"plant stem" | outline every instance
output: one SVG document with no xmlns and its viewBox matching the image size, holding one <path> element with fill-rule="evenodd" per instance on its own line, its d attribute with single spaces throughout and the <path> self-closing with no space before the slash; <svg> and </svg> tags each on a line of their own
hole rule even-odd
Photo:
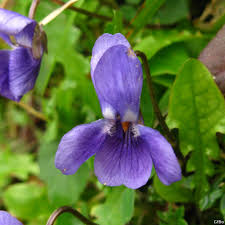
<svg viewBox="0 0 225 225">
<path fill-rule="evenodd" d="M 40 2 L 40 0 L 33 0 L 33 1 L 30 8 L 29 13 L 29 17 L 30 19 L 34 19 L 34 18 L 36 11 L 37 8 Z"/>
<path fill-rule="evenodd" d="M 3 0 L 1 4 L 0 3 L 0 8 L 6 8 L 7 4 L 8 4 L 9 0 Z"/>
<path fill-rule="evenodd" d="M 59 216 L 64 213 L 70 213 L 72 214 L 82 222 L 86 224 L 87 225 L 97 225 L 97 224 L 89 220 L 76 210 L 71 207 L 67 206 L 62 206 L 64 207 L 61 207 L 55 210 L 52 214 L 48 220 L 46 225 L 53 225 L 57 218 Z"/>
<path fill-rule="evenodd" d="M 36 111 L 35 109 L 28 105 L 23 102 L 12 102 L 15 104 L 26 110 L 28 113 L 41 120 L 46 121 L 48 120 L 46 116 L 40 112 Z"/>
<path fill-rule="evenodd" d="M 85 15 L 88 16 L 100 19 L 104 21 L 108 22 L 112 21 L 113 18 L 107 16 L 94 13 L 84 9 L 79 8 L 74 6 L 71 6 L 67 8 L 73 11 L 80 13 Z M 145 27 L 149 29 L 157 29 L 155 30 L 162 29 L 170 29 L 175 27 L 177 25 L 175 24 L 169 25 L 151 24 L 147 24 Z M 59 5 L 63 5 L 65 3 L 61 0 L 52 0 L 52 2 L 54 2 Z M 132 28 L 132 24 L 131 23 L 127 21 L 123 21 L 124 25 L 131 26 Z"/>
<path fill-rule="evenodd" d="M 168 139 L 173 143 L 174 143 L 175 139 L 171 133 L 161 113 L 160 109 L 156 100 L 155 95 L 153 88 L 153 84 L 152 79 L 150 72 L 150 67 L 149 69 L 148 61 L 146 55 L 142 52 L 137 50 L 136 52 L 135 50 L 136 55 L 140 57 L 142 60 L 146 74 L 146 79 L 148 87 L 149 93 L 153 107 L 155 114 L 159 122 L 159 123 Z"/>
<path fill-rule="evenodd" d="M 69 1 L 61 6 L 61 7 L 55 10 L 47 16 L 41 21 L 39 23 L 40 26 L 44 26 L 50 22 L 54 19 L 59 15 L 66 9 L 79 0 L 71 0 Z"/>
<path fill-rule="evenodd" d="M 74 6 L 71 6 L 67 8 L 73 11 L 81 13 L 88 16 L 94 17 L 100 19 L 104 21 L 110 21 L 113 19 L 110 17 L 101 15 L 88 11 L 84 9 L 79 8 Z M 61 0 L 52 0 L 52 2 L 54 2 L 59 5 L 64 5 L 64 2 Z"/>
</svg>

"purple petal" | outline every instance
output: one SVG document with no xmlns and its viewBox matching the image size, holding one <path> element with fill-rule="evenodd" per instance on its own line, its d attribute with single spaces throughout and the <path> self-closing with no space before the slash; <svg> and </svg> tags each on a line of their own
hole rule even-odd
<svg viewBox="0 0 225 225">
<path fill-rule="evenodd" d="M 15 100 L 15 99 L 10 90 L 9 89 L 9 76 L 8 68 L 10 53 L 11 51 L 6 50 L 2 50 L 1 52 L 0 50 L 0 94 L 5 97 L 10 99 Z"/>
<path fill-rule="evenodd" d="M 39 71 L 40 67 L 41 60 L 34 59 L 32 55 L 31 50 L 26 48 L 18 47 L 13 50 L 9 51 L 0 51 L 0 94 L 15 101 L 19 101 L 24 94 L 33 88 Z"/>
<path fill-rule="evenodd" d="M 95 68 L 98 63 L 98 62 L 105 52 L 110 48 L 117 45 L 123 45 L 127 47 L 128 48 L 130 48 L 130 44 L 129 43 L 123 35 L 119 33 L 113 35 L 106 33 L 102 35 L 96 40 L 96 41 L 92 51 L 91 68 L 91 72 L 92 76 L 93 76 Z"/>
<path fill-rule="evenodd" d="M 98 63 L 95 69 L 93 77 L 94 82 L 96 91 L 101 105 L 103 116 L 107 119 L 115 119 L 117 115 L 116 114 L 120 115 L 122 121 L 128 121 L 133 122 L 137 121 L 138 117 L 139 109 L 139 104 L 143 80 L 142 75 L 142 68 L 140 62 L 132 50 L 123 45 L 117 45 L 108 49 L 101 58 Z"/>
<path fill-rule="evenodd" d="M 138 125 L 141 137 L 148 147 L 157 174 L 162 183 L 166 185 L 170 185 L 172 183 L 181 179 L 181 169 L 179 163 L 169 142 L 156 130 L 140 125 Z"/>
<path fill-rule="evenodd" d="M 101 148 L 96 154 L 95 161 L 95 173 L 101 183 L 105 185 L 112 186 L 118 186 L 123 184 L 129 188 L 135 189 L 140 187 L 146 184 L 151 174 L 152 162 L 148 147 L 141 141 L 140 137 L 134 137 L 131 131 L 126 132 L 126 135 L 124 135 L 121 125 L 117 124 L 116 131 L 113 135 L 109 135 L 106 139 L 103 146 Z"/>
<path fill-rule="evenodd" d="M 89 158 L 97 152 L 100 148 L 105 139 L 106 133 L 104 132 L 105 120 L 99 120 L 92 123 L 77 126 L 70 131 L 64 135 L 60 142 L 56 155 L 55 162 L 56 168 L 62 171 L 63 174 L 69 175 L 74 174 L 81 165 Z"/>
<path fill-rule="evenodd" d="M 5 35 L 1 35 L 2 38 L 8 42 L 9 38 L 10 35 L 15 36 L 17 43 L 24 46 L 28 47 L 32 47 L 32 42 L 35 26 L 36 28 L 37 23 L 33 20 L 19 14 L 15 12 L 10 11 L 0 8 L 0 33 L 6 34 Z M 8 38 L 5 38 L 7 34 Z"/>
<path fill-rule="evenodd" d="M 9 212 L 4 211 L 0 211 L 0 225 L 22 225 L 22 223 L 8 213 Z"/>
</svg>

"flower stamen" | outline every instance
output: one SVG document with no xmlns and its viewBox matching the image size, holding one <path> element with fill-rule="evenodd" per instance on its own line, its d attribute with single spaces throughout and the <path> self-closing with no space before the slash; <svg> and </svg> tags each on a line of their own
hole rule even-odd
<svg viewBox="0 0 225 225">
<path fill-rule="evenodd" d="M 123 130 L 125 133 L 128 129 L 130 125 L 130 122 L 123 122 L 121 123 L 122 125 Z"/>
</svg>

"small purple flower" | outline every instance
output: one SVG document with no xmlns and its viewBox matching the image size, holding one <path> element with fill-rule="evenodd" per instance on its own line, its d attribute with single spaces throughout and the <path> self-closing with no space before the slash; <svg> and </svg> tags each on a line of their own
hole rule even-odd
<svg viewBox="0 0 225 225">
<path fill-rule="evenodd" d="M 0 209 L 0 225 L 23 225 L 22 223 L 12 216 L 7 212 L 5 211 L 1 211 Z"/>
<path fill-rule="evenodd" d="M 179 164 L 171 146 L 165 138 L 156 130 L 138 124 L 140 98 L 143 80 L 141 63 L 131 49 L 130 45 L 123 35 L 118 33 L 114 35 L 108 34 L 103 34 L 96 42 L 94 46 L 91 62 L 91 70 L 92 80 L 99 99 L 104 119 L 98 120 L 89 124 L 79 125 L 64 135 L 60 143 L 56 154 L 55 163 L 57 168 L 61 170 L 63 174 L 69 175 L 75 173 L 82 163 L 95 154 L 95 173 L 101 183 L 110 186 L 115 186 L 124 185 L 130 188 L 135 189 L 145 185 L 150 176 L 153 163 L 159 179 L 165 184 L 168 185 L 181 179 L 181 170 Z"/>
<path fill-rule="evenodd" d="M 46 48 L 46 43 L 47 41 L 46 36 L 41 27 L 33 20 L 14 12 L 3 9 L 0 9 L 0 36 L 13 50 L 0 50 L 0 95 L 15 101 L 19 101 L 23 95 L 33 88 L 37 77 L 39 72 L 43 52 Z"/>
</svg>

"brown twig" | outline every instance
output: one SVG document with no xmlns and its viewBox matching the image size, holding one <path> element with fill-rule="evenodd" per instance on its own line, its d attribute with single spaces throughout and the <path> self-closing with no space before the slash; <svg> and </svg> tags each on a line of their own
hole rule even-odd
<svg viewBox="0 0 225 225">
<path fill-rule="evenodd" d="M 85 224 L 88 225 L 97 225 L 97 224 L 89 220 L 76 210 L 68 206 L 64 206 L 62 207 L 61 207 L 54 211 L 48 220 L 46 225 L 53 225 L 57 218 L 59 216 L 64 213 L 70 213 L 72 214 L 81 221 Z"/>
<path fill-rule="evenodd" d="M 110 21 L 113 19 L 110 17 L 101 15 L 94 13 L 91 12 L 80 8 L 73 6 L 69 6 L 71 7 L 67 8 L 73 11 L 81 13 L 85 15 L 93 17 L 106 21 Z M 54 2 L 59 5 L 63 5 L 66 3 L 61 0 L 52 0 L 52 2 Z"/>
<path fill-rule="evenodd" d="M 130 24 L 131 26 L 139 14 L 145 6 L 145 0 L 144 2 L 139 8 L 137 11 L 136 15 L 134 17 L 130 22 Z M 126 35 L 126 38 L 128 38 L 133 34 L 134 30 L 135 29 L 131 28 Z"/>
<path fill-rule="evenodd" d="M 169 139 L 171 143 L 174 143 L 175 139 L 169 129 L 161 113 L 160 109 L 156 100 L 155 95 L 153 88 L 153 84 L 150 72 L 150 67 L 149 69 L 148 61 L 146 55 L 142 52 L 137 50 L 136 52 L 135 50 L 136 55 L 140 57 L 142 60 L 146 74 L 146 79 L 148 87 L 149 93 L 153 107 L 155 114 L 158 119 L 159 123 L 168 139 Z"/>
<path fill-rule="evenodd" d="M 29 17 L 30 19 L 34 19 L 35 14 L 38 6 L 40 2 L 40 0 L 33 0 L 29 11 Z"/>
<path fill-rule="evenodd" d="M 2 0 L 4 1 L 0 4 L 0 8 L 6 8 L 9 1 L 10 0 Z"/>
<path fill-rule="evenodd" d="M 48 120 L 46 116 L 40 112 L 36 111 L 35 109 L 28 105 L 23 102 L 12 102 L 15 104 L 27 111 L 28 113 L 41 120 L 46 121 Z"/>
<path fill-rule="evenodd" d="M 112 21 L 112 18 L 107 16 L 97 14 L 84 9 L 79 8 L 74 6 L 70 6 L 68 9 L 72 10 L 72 11 L 84 14 L 84 15 L 100 19 L 108 22 Z M 170 29 L 175 27 L 177 25 L 175 24 L 169 25 L 151 24 L 147 24 L 145 27 L 149 29 L 157 29 L 155 30 L 162 29 Z M 51 1 L 57 4 L 62 5 L 65 3 L 61 0 L 53 0 Z M 124 24 L 132 27 L 132 23 L 127 21 L 123 21 Z"/>
</svg>

